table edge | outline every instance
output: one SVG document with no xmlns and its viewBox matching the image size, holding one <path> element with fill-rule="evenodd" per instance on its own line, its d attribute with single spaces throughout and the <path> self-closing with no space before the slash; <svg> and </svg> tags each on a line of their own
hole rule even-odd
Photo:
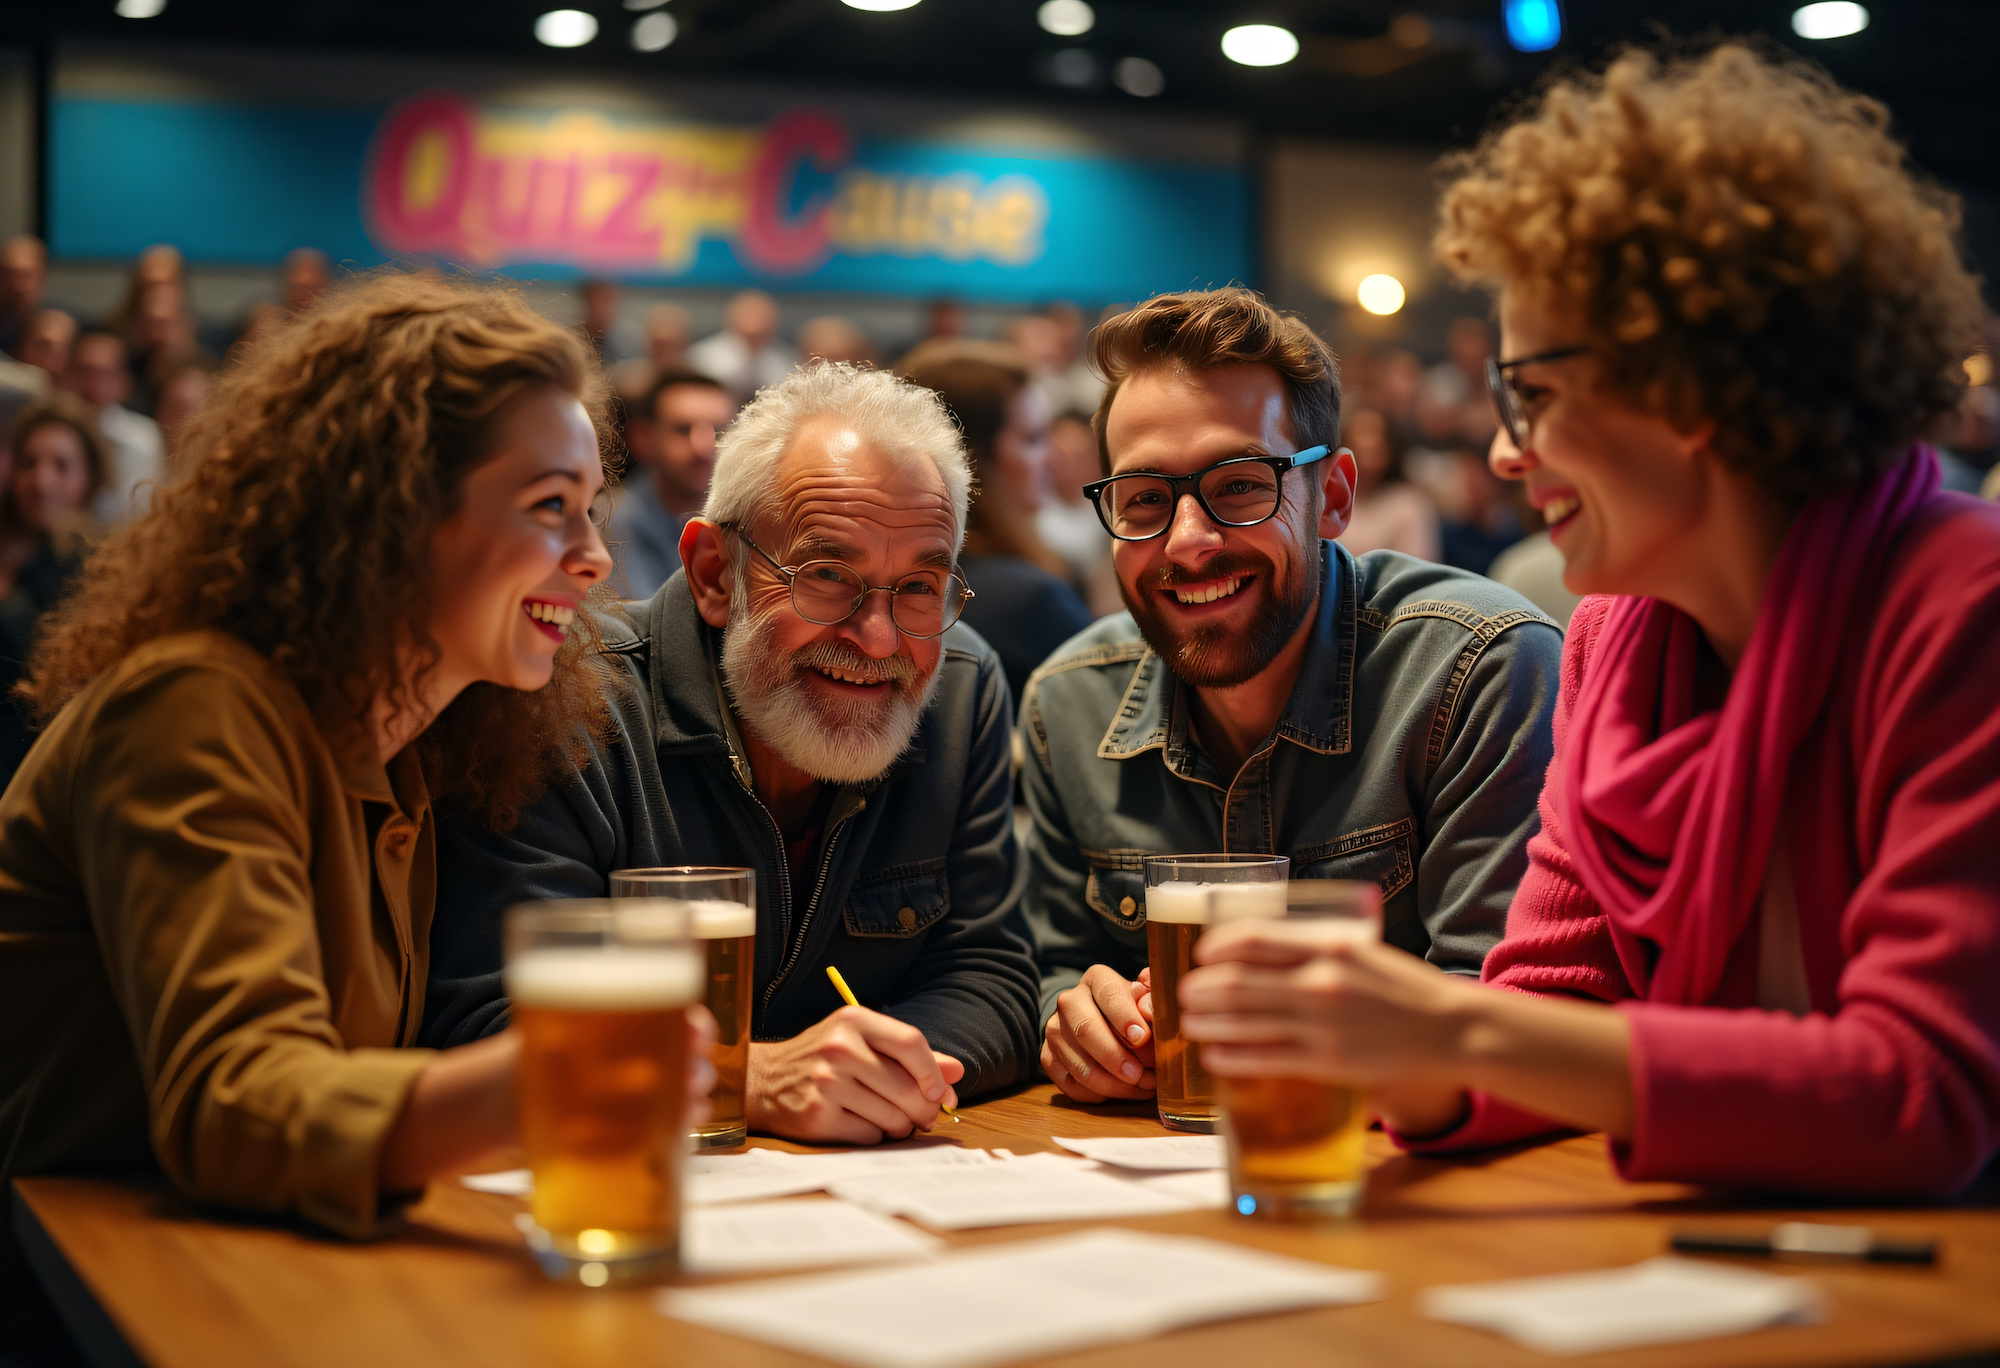
<svg viewBox="0 0 2000 1368">
<path fill-rule="evenodd" d="M 26 1261 L 76 1344 L 94 1368 L 145 1368 L 144 1362 L 131 1346 L 111 1316 L 72 1265 L 33 1208 L 18 1180 L 9 1184 L 12 1231 Z"/>
</svg>

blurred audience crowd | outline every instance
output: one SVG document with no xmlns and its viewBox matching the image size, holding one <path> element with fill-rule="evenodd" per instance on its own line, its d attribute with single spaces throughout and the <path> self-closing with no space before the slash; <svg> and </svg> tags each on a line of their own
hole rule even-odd
<svg viewBox="0 0 2000 1368">
<path fill-rule="evenodd" d="M 590 279 L 578 286 L 579 329 L 601 354 L 620 404 L 629 463 L 604 512 L 621 594 L 647 597 L 679 569 L 679 533 L 706 498 L 717 438 L 752 394 L 810 359 L 887 367 L 941 392 L 964 431 L 979 480 L 961 570 L 975 596 L 964 617 L 997 647 L 1015 694 L 1049 651 L 1094 619 L 1123 608 L 1110 565 L 1110 540 L 1079 489 L 1102 472 L 1091 418 L 1103 389 L 1084 357 L 1090 320 L 1066 301 L 1012 318 L 995 337 L 969 338 L 966 308 L 951 298 L 927 300 L 917 336 L 874 337 L 846 316 L 811 317 L 788 339 L 777 299 L 748 289 L 728 301 L 721 330 L 698 338 L 688 311 L 668 301 L 628 314 L 616 282 Z M 221 365 L 312 305 L 334 278 L 328 257 L 309 247 L 291 252 L 278 268 L 273 299 L 226 323 L 196 318 L 182 253 L 164 243 L 139 254 L 117 307 L 94 317 L 49 296 L 46 248 L 24 234 L 0 243 L 0 678 L 11 688 L 38 619 L 60 599 L 94 533 L 132 516 L 173 467 L 181 435 Z M 1486 379 L 1495 336 L 1486 320 L 1462 316 L 1448 326 L 1442 356 L 1429 361 L 1407 346 L 1359 344 L 1342 353 L 1342 441 L 1354 450 L 1359 479 L 1352 523 L 1341 540 L 1354 553 L 1385 548 L 1494 577 L 1566 624 L 1577 599 L 1562 586 L 1562 563 L 1519 485 L 1495 478 L 1487 458 L 1498 437 Z M 2000 329 L 1989 328 L 1988 349 L 1967 360 L 1968 387 L 1957 417 L 1936 435 L 1948 486 L 2000 499 L 2000 404 L 1990 357 L 2000 353 Z M 0 781 L 10 774 L 27 741 L 9 702 L 0 703 Z"/>
</svg>

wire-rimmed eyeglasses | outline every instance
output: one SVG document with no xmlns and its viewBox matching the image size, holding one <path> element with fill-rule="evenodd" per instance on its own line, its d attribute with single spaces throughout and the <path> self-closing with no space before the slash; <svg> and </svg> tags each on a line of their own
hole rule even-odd
<svg viewBox="0 0 2000 1368">
<path fill-rule="evenodd" d="M 1503 362 L 1489 356 L 1486 365 L 1488 385 L 1497 416 L 1516 449 L 1525 449 L 1528 439 L 1528 420 L 1524 401 L 1511 382 L 1510 373 L 1516 367 L 1555 361 L 1590 352 L 1593 347 L 1582 344 Z"/>
<path fill-rule="evenodd" d="M 959 619 L 965 604 L 976 595 L 956 573 L 933 569 L 914 571 L 889 586 L 870 586 L 853 569 L 837 559 L 815 559 L 796 566 L 783 565 L 761 547 L 738 525 L 724 524 L 786 580 L 795 613 L 814 625 L 836 625 L 855 615 L 870 592 L 889 593 L 891 619 L 901 634 L 917 639 L 931 639 L 943 634 Z"/>
<path fill-rule="evenodd" d="M 1170 527 L 1181 496 L 1191 494 L 1213 523 L 1233 527 L 1252 527 L 1273 518 L 1282 503 L 1282 480 L 1287 471 L 1315 463 L 1331 453 L 1324 443 L 1288 456 L 1245 456 L 1231 458 L 1190 474 L 1175 476 L 1146 472 L 1113 476 L 1083 486 L 1082 492 L 1091 502 L 1107 532 L 1121 541 L 1144 541 L 1163 535 Z"/>
</svg>

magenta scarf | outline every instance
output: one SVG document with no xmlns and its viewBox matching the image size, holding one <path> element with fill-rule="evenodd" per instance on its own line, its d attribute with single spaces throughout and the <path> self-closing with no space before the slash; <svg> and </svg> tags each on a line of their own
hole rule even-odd
<svg viewBox="0 0 2000 1368">
<path fill-rule="evenodd" d="M 1939 465 L 1929 448 L 1918 447 L 1888 471 L 1848 490 L 1810 501 L 1789 531 L 1764 594 L 1752 635 L 1720 711 L 1695 713 L 1698 626 L 1686 614 L 1656 599 L 1620 596 L 1610 606 L 1577 697 L 1555 795 L 1562 836 L 1585 884 L 1618 929 L 1661 947 L 1650 975 L 1643 964 L 1625 966 L 1636 992 L 1650 1000 L 1694 1005 L 1714 999 L 1725 965 L 1755 906 L 1779 819 L 1792 755 L 1818 718 L 1848 641 L 1867 629 L 1855 616 L 1860 595 L 1881 580 L 1900 532 L 1940 485 Z"/>
</svg>

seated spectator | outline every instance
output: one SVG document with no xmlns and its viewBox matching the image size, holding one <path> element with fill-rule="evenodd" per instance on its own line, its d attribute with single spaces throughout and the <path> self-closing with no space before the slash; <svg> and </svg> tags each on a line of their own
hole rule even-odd
<svg viewBox="0 0 2000 1368">
<path fill-rule="evenodd" d="M 17 360 L 40 368 L 53 379 L 61 378 L 68 368 L 71 350 L 78 334 L 78 326 L 74 318 L 63 310 L 46 308 L 37 311 L 30 317 L 14 351 Z"/>
<path fill-rule="evenodd" d="M 179 472 L 181 452 L 186 441 L 186 425 L 202 407 L 212 386 L 211 373 L 203 367 L 191 364 L 172 374 L 162 384 L 156 409 L 156 422 L 161 434 L 164 453 L 163 470 L 169 474 Z"/>
<path fill-rule="evenodd" d="M 522 899 L 603 895 L 614 869 L 689 864 L 749 866 L 757 876 L 756 986 L 745 1105 L 750 1129 L 802 1140 L 866 1144 L 932 1125 L 941 1103 L 1021 1082 L 1030 1068 L 1034 970 L 1020 907 L 1012 818 L 1011 723 L 998 659 L 982 641 L 953 625 L 961 602 L 953 570 L 971 479 L 956 431 L 935 395 L 884 373 L 820 364 L 765 390 L 721 438 L 707 506 L 682 538 L 684 568 L 650 600 L 604 619 L 612 728 L 593 741 L 585 763 L 508 829 L 473 816 L 444 824 L 425 1039 L 441 1045 L 470 1040 L 503 1027 L 501 912 Z M 864 1006 L 844 1008 L 824 971 L 837 966 Z"/>
<path fill-rule="evenodd" d="M 1386 418 L 1377 410 L 1362 408 L 1348 414 L 1343 424 L 1343 440 L 1354 454 L 1357 472 L 1353 512 L 1339 541 L 1356 555 L 1376 550 L 1392 550 L 1434 563 L 1441 558 L 1438 514 L 1426 493 L 1404 479 L 1400 455 Z"/>
<path fill-rule="evenodd" d="M 1053 418 L 1049 429 L 1048 496 L 1036 516 L 1036 528 L 1044 543 L 1067 564 L 1071 584 L 1077 588 L 1094 618 L 1122 610 L 1123 606 L 1111 560 L 1112 541 L 1082 487 L 1104 474 L 1089 414 L 1072 409 Z"/>
<path fill-rule="evenodd" d="M 1384 552 L 1355 557 L 1339 546 L 1355 479 L 1352 454 L 1338 449 L 1340 394 L 1332 351 L 1305 326 L 1240 288 L 1160 296 L 1095 330 L 1096 369 L 1110 380 L 1096 423 L 1110 475 L 1089 488 L 1104 516 L 1128 612 L 1098 621 L 1033 675 L 1021 706 L 1022 786 L 1029 811 L 1027 908 L 1041 963 L 1042 1068 L 1074 1102 L 1150 1098 L 1155 1083 L 1141 854 L 1219 852 L 1288 854 L 1293 877 L 1372 880 L 1383 888 L 1387 943 L 1419 969 L 1476 978 L 1524 868 L 1548 747 L 1561 635 L 1523 600 L 1481 578 Z"/>
<path fill-rule="evenodd" d="M 838 316 L 824 316 L 809 320 L 799 331 L 799 347 L 805 359 L 860 365 L 873 365 L 876 359 L 874 348 L 860 328 L 849 319 Z"/>
<path fill-rule="evenodd" d="M 412 1048 L 421 1018 L 434 873 L 433 801 L 504 822 L 602 712 L 588 663 L 596 647 L 585 618 L 564 640 L 565 625 L 610 564 L 587 513 L 601 480 L 602 381 L 584 345 L 507 294 L 405 276 L 364 280 L 221 382 L 188 477 L 164 489 L 148 514 L 112 535 L 44 631 L 25 690 L 45 730 L 0 803 L 0 1148 L 6 1176 L 156 1167 L 191 1198 L 252 1211 L 296 1214 L 343 1235 L 371 1235 L 430 1180 L 487 1161 L 514 1141 L 511 1037 L 443 1054 Z M 0 1301 L 23 1274 L 0 1247 Z"/>
<path fill-rule="evenodd" d="M 649 598 L 680 569 L 680 540 L 686 521 L 702 509 L 713 473 L 718 435 L 735 416 L 736 406 L 721 386 L 707 376 L 683 371 L 661 374 L 643 403 L 643 420 L 628 423 L 628 445 L 633 461 L 605 530 L 615 563 L 612 585 L 619 598 Z"/>
<path fill-rule="evenodd" d="M 762 290 L 744 290 L 728 301 L 725 329 L 689 347 L 687 359 L 692 369 L 715 378 L 740 406 L 758 390 L 782 380 L 799 361 L 799 355 L 778 336 L 780 317 L 777 302 Z"/>
<path fill-rule="evenodd" d="M 9 468 L 0 486 L 0 789 L 4 788 L 26 755 L 32 739 L 27 714 L 12 690 L 22 677 L 37 624 L 63 599 L 84 556 L 84 536 L 91 528 L 90 505 L 104 478 L 107 461 L 105 442 L 87 405 L 73 396 L 59 392 L 21 412 L 11 431 Z"/>
<path fill-rule="evenodd" d="M 1046 418 L 1024 357 L 1011 345 L 958 340 L 922 344 L 900 363 L 903 376 L 940 394 L 963 433 L 976 484 L 958 571 L 975 595 L 965 608 L 964 621 L 989 642 L 1000 656 L 1012 698 L 1018 699 L 1032 670 L 1094 618 L 1066 578 L 1068 565 L 1041 542 L 1034 520 L 1045 478 L 1047 451 Z"/>
<path fill-rule="evenodd" d="M 691 336 L 689 319 L 684 309 L 673 303 L 660 303 L 650 307 L 645 316 L 645 354 L 618 362 L 610 371 L 616 396 L 628 410 L 639 406 L 659 376 L 672 371 L 690 370 L 687 359 Z"/>
<path fill-rule="evenodd" d="M 41 239 L 29 234 L 15 234 L 0 244 L 0 353 L 14 354 L 32 318 L 44 307 L 43 296 L 47 279 L 47 250 Z"/>
<path fill-rule="evenodd" d="M 73 347 L 71 365 L 64 384 L 91 406 L 114 459 L 96 499 L 95 512 L 105 526 L 117 525 L 144 511 L 153 486 L 158 482 L 163 468 L 164 444 L 156 421 L 124 406 L 133 386 L 122 342 L 110 333 L 92 331 L 81 336 Z"/>
<path fill-rule="evenodd" d="M 126 333 L 131 355 L 127 361 L 134 379 L 129 404 L 137 411 L 150 417 L 156 404 L 159 387 L 166 376 L 192 363 L 214 369 L 217 360 L 197 338 L 196 324 L 183 285 L 164 283 L 149 287 L 140 298 L 138 310 Z"/>
<path fill-rule="evenodd" d="M 331 284 L 331 265 L 325 253 L 310 247 L 299 247 L 288 253 L 280 265 L 280 288 L 282 307 L 291 314 L 297 315 L 311 308 Z"/>
<path fill-rule="evenodd" d="M 1955 204 L 1912 174 L 1879 103 L 1838 89 L 1824 73 L 1723 44 L 1699 59 L 1624 54 L 1600 76 L 1570 76 L 1460 159 L 1444 196 L 1439 248 L 1448 265 L 1499 292 L 1503 358 L 1490 377 L 1514 447 L 1496 460 L 1546 514 L 1580 605 L 1568 635 L 1539 835 L 1482 986 L 1444 977 L 1374 944 L 1280 941 L 1246 924 L 1204 936 L 1182 990 L 1183 1022 L 1215 1074 L 1318 1076 L 1368 1088 L 1383 1119 L 1424 1152 L 1491 1146 L 1571 1128 L 1605 1133 L 1624 1177 L 1863 1197 L 1934 1198 L 1961 1191 L 2000 1151 L 2000 898 L 1992 848 L 2000 822 L 2000 509 L 1940 490 L 1937 461 L 1918 439 L 1957 404 L 1980 296 L 1954 242 Z"/>
</svg>

